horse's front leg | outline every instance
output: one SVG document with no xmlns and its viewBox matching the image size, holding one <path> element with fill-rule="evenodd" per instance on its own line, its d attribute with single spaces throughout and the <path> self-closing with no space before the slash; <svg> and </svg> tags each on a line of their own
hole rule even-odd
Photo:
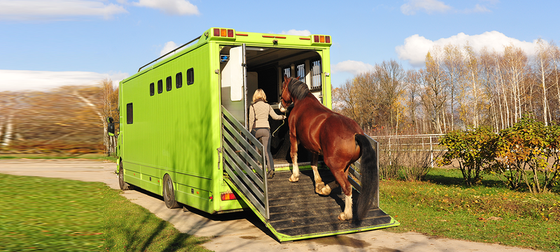
<svg viewBox="0 0 560 252">
<path fill-rule="evenodd" d="M 315 189 L 316 193 L 320 194 L 325 195 L 329 195 L 327 194 L 323 194 L 322 191 L 322 190 L 325 186 L 324 182 L 323 182 L 321 177 L 318 171 L 318 154 L 314 153 L 312 155 L 312 159 L 311 166 L 313 170 L 315 183 Z"/>
<path fill-rule="evenodd" d="M 291 133 L 290 135 L 290 139 L 291 147 L 290 154 L 292 159 L 293 169 L 291 177 L 289 179 L 290 182 L 298 182 L 300 174 L 297 159 L 297 153 L 298 141 L 296 137 L 294 135 L 293 138 Z"/>
</svg>

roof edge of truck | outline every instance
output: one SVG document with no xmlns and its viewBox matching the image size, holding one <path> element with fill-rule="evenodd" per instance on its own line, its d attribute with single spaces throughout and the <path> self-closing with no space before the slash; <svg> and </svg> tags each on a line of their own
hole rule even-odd
<svg viewBox="0 0 560 252">
<path fill-rule="evenodd" d="M 180 46 L 164 55 L 141 67 L 138 72 L 129 77 L 122 80 L 123 84 L 153 69 L 157 68 L 174 59 L 197 48 L 206 44 L 211 41 L 219 41 L 237 43 L 241 44 L 248 43 L 259 44 L 259 46 L 281 47 L 282 46 L 317 47 L 330 47 L 332 44 L 332 36 L 320 34 L 300 35 L 277 34 L 267 33 L 243 32 L 230 28 L 212 27 L 206 31 L 200 36 Z"/>
</svg>

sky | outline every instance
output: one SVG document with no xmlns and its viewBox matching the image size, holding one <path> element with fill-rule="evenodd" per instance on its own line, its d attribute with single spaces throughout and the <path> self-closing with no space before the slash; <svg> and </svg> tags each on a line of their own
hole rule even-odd
<svg viewBox="0 0 560 252">
<path fill-rule="evenodd" d="M 560 1 L 554 0 L 519 1 L 479 0 L 411 0 L 389 1 L 354 0 L 342 1 L 279 1 L 127 0 L 0 0 L 0 91 L 46 90 L 63 85 L 92 85 L 108 78 L 115 83 L 137 72 L 138 68 L 172 49 L 197 37 L 211 27 L 233 28 L 237 31 L 300 35 L 323 34 L 332 35 L 331 58 L 331 85 L 338 88 L 357 74 L 370 70 L 374 65 L 393 60 L 399 62 L 406 70 L 423 68 L 426 53 L 437 46 L 470 44 L 476 52 L 485 47 L 499 52 L 509 45 L 520 47 L 530 56 L 535 52 L 536 40 L 541 39 L 548 42 L 560 40 L 559 17 Z"/>
</svg>

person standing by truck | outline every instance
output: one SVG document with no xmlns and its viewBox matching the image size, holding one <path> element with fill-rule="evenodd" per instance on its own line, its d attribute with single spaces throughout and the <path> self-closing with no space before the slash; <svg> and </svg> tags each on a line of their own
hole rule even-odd
<svg viewBox="0 0 560 252">
<path fill-rule="evenodd" d="M 275 172 L 273 159 L 270 144 L 271 146 L 270 128 L 269 121 L 268 123 L 269 116 L 275 120 L 283 120 L 287 117 L 284 115 L 280 115 L 276 114 L 272 107 L 267 103 L 266 96 L 265 92 L 261 89 L 257 89 L 253 96 L 253 103 L 250 108 L 249 115 L 249 131 L 263 144 L 264 150 L 267 152 L 262 154 L 265 156 L 265 161 L 268 168 L 267 174 L 268 178 L 273 178 Z"/>
<path fill-rule="evenodd" d="M 108 117 L 107 120 L 107 127 L 108 141 L 107 156 L 110 156 L 112 151 L 113 152 L 115 153 L 116 144 L 115 127 L 112 117 Z"/>
</svg>

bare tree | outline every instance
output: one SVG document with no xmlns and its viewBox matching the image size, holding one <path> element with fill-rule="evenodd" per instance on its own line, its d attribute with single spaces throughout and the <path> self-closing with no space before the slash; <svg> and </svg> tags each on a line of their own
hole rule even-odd
<svg viewBox="0 0 560 252">
<path fill-rule="evenodd" d="M 404 85 L 403 81 L 405 76 L 405 72 L 401 65 L 393 60 L 385 62 L 375 68 L 375 74 L 379 83 L 379 91 L 381 95 L 379 97 L 380 109 L 379 114 L 384 112 L 388 113 L 389 121 L 388 126 L 394 128 L 396 133 L 398 130 L 398 118 L 399 113 L 398 104 L 397 105 L 399 99 L 402 95 L 404 90 Z"/>
<path fill-rule="evenodd" d="M 430 106 L 429 115 L 435 130 L 439 133 L 444 133 L 444 114 L 443 109 L 447 99 L 447 94 L 445 90 L 444 76 L 444 72 L 441 65 L 441 60 L 436 51 L 436 55 L 432 55 L 432 52 L 428 52 L 426 58 L 426 69 L 423 76 L 425 80 L 424 82 L 425 88 L 423 98 L 426 104 Z"/>
<path fill-rule="evenodd" d="M 378 65 L 371 71 L 357 75 L 339 91 L 345 94 L 341 111 L 353 118 L 364 128 L 384 128 L 396 133 L 408 128 L 421 133 L 443 133 L 457 128 L 459 123 L 469 126 L 478 127 L 484 125 L 492 126 L 496 131 L 507 128 L 518 122 L 525 112 L 532 112 L 547 125 L 553 122 L 560 122 L 560 49 L 552 42 L 547 43 L 539 39 L 537 43 L 538 48 L 536 57 L 530 59 L 522 49 L 511 45 L 504 45 L 502 52 L 487 49 L 477 52 L 469 45 L 448 45 L 443 48 L 435 47 L 426 54 L 425 68 L 405 72 L 400 65 L 394 61 L 386 61 Z M 406 127 L 400 126 L 406 121 Z"/>
<path fill-rule="evenodd" d="M 418 99 L 420 98 L 421 84 L 421 74 L 414 70 L 407 70 L 405 80 L 406 86 L 405 86 L 407 93 L 407 102 L 406 104 L 409 112 L 408 115 L 411 122 L 412 127 L 413 127 L 416 134 L 420 133 L 419 125 L 417 121 L 419 103 Z"/>
<path fill-rule="evenodd" d="M 513 100 L 514 113 L 513 122 L 511 123 L 516 123 L 521 118 L 523 113 L 525 109 L 523 105 L 527 105 L 524 100 L 526 99 L 523 95 L 525 92 L 524 88 L 522 84 L 524 80 L 526 72 L 527 62 L 527 57 L 525 53 L 519 48 L 510 45 L 505 47 L 504 54 L 503 67 L 505 71 L 505 78 L 507 82 L 511 85 L 511 92 Z"/>
<path fill-rule="evenodd" d="M 557 104 L 556 108 L 559 113 L 560 111 L 560 71 L 559 67 L 560 63 L 560 50 L 558 46 L 553 42 L 551 40 L 550 45 L 551 55 L 554 71 L 553 77 L 553 81 L 555 85 L 557 93 Z"/>
<path fill-rule="evenodd" d="M 542 89 L 542 101 L 543 117 L 545 126 L 548 126 L 549 118 L 549 114 L 547 92 L 546 77 L 552 74 L 553 68 L 553 64 L 552 60 L 553 56 L 552 54 L 553 52 L 552 47 L 541 39 L 537 40 L 537 54 L 535 60 L 537 71 L 540 78 L 540 85 Z"/>
<path fill-rule="evenodd" d="M 378 110 L 379 102 L 378 97 L 379 91 L 379 84 L 374 73 L 372 72 L 367 72 L 358 75 L 353 79 L 351 88 L 349 89 L 350 95 L 355 97 L 356 104 L 354 104 L 352 113 L 358 117 L 361 127 L 365 129 L 370 129 L 379 125 L 378 116 Z"/>
<path fill-rule="evenodd" d="M 466 45 L 464 48 L 466 52 L 466 63 L 468 75 L 468 79 L 471 85 L 472 103 L 473 107 L 470 108 L 473 114 L 473 127 L 477 128 L 479 125 L 479 106 L 480 100 L 479 102 L 480 84 L 479 75 L 480 71 L 479 67 L 479 62 L 478 58 L 473 49 L 471 45 Z"/>
<path fill-rule="evenodd" d="M 444 54 L 443 61 L 443 65 L 442 65 L 446 75 L 445 82 L 446 80 L 446 85 L 449 90 L 450 100 L 449 104 L 450 106 L 450 117 L 451 115 L 450 124 L 451 124 L 450 129 L 454 131 L 455 125 L 455 108 L 457 87 L 461 84 L 465 71 L 463 61 L 463 56 L 458 46 L 451 44 L 447 44 L 443 50 Z"/>
</svg>

